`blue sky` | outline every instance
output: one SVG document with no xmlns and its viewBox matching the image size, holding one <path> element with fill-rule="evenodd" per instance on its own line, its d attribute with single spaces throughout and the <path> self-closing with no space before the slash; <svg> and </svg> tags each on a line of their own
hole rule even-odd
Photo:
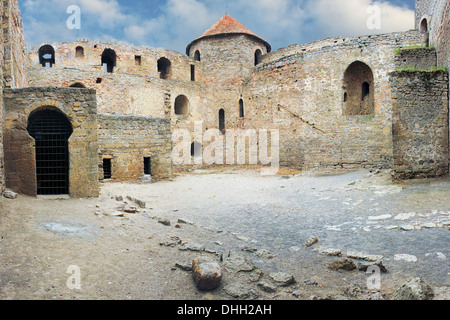
<svg viewBox="0 0 450 320">
<path fill-rule="evenodd" d="M 81 38 L 105 41 L 123 41 L 137 45 L 166 48 L 184 53 L 186 47 L 191 41 L 199 36 L 227 12 L 252 31 L 269 42 L 274 50 L 294 44 L 299 44 L 321 39 L 340 36 L 353 36 L 410 30 L 414 28 L 414 0 L 408 0 L 233 0 L 67 0 L 19 0 L 24 26 L 25 39 L 28 45 L 39 45 L 49 42 L 71 42 Z M 65 24 L 69 16 L 66 9 L 71 5 L 78 5 L 81 10 L 81 30 L 69 30 Z M 369 29 L 366 22 L 370 16 L 366 9 L 371 5 L 376 5 L 380 10 L 380 29 Z"/>
</svg>

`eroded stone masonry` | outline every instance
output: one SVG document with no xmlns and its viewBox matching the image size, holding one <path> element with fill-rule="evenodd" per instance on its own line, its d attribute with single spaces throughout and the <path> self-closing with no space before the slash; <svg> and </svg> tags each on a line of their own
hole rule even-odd
<svg viewBox="0 0 450 320">
<path fill-rule="evenodd" d="M 0 56 L 3 85 L 0 114 L 0 192 L 7 188 L 29 195 L 61 193 L 83 197 L 98 196 L 99 181 L 155 181 L 170 178 L 177 167 L 172 160 L 173 141 L 172 134 L 176 129 L 187 129 L 194 143 L 194 127 L 200 123 L 203 129 L 217 129 L 219 142 L 224 140 L 223 133 L 228 129 L 280 130 L 280 165 L 302 170 L 317 167 L 355 168 L 362 167 L 391 168 L 398 179 L 444 176 L 449 174 L 448 68 L 450 63 L 450 0 L 416 0 L 416 29 L 403 32 L 347 38 L 335 38 L 294 45 L 273 52 L 269 43 L 228 15 L 224 16 L 201 36 L 187 44 L 186 54 L 169 50 L 87 40 L 70 43 L 47 43 L 25 50 L 20 12 L 17 0 L 5 0 L 0 8 L 3 28 Z M 201 140 L 192 145 L 207 147 L 211 141 Z"/>
</svg>

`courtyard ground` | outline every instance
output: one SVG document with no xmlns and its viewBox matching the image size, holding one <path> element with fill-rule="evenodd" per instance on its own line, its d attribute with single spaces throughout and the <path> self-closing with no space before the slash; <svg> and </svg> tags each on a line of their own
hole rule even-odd
<svg viewBox="0 0 450 320">
<path fill-rule="evenodd" d="M 321 170 L 265 177 L 256 169 L 230 168 L 201 169 L 177 175 L 172 180 L 149 184 L 131 183 L 101 183 L 101 196 L 97 199 L 49 198 L 32 198 L 19 195 L 15 200 L 0 199 L 0 299 L 128 299 L 139 300 L 318 299 L 390 299 L 397 288 L 413 277 L 419 276 L 434 288 L 437 299 L 449 299 L 450 273 L 449 259 L 450 179 L 421 180 L 393 183 L 388 172 L 363 170 L 342 172 Z M 221 286 L 213 292 L 200 292 L 195 286 L 188 268 L 193 258 L 204 256 L 223 265 L 223 278 Z M 381 260 L 388 273 L 381 273 L 380 290 L 367 288 L 369 275 L 361 271 L 335 271 L 328 268 L 329 263 L 342 257 L 350 257 L 357 265 L 373 260 Z M 70 265 L 80 269 L 81 289 L 72 289 L 68 283 Z M 272 280 L 273 273 L 285 273 L 295 277 L 295 283 L 285 286 Z M 304 244 L 312 236 L 319 240 L 309 247 Z"/>
</svg>

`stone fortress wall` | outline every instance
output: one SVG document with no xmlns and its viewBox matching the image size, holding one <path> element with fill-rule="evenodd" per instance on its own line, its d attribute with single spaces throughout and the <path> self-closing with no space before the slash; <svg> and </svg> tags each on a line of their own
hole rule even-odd
<svg viewBox="0 0 450 320">
<path fill-rule="evenodd" d="M 83 39 L 72 43 L 48 43 L 29 49 L 28 59 L 24 58 L 23 46 L 2 41 L 7 47 L 3 61 L 4 87 L 9 88 L 31 87 L 45 95 L 46 87 L 52 97 L 57 90 L 60 105 L 66 104 L 61 93 L 67 93 L 70 105 L 79 105 L 75 97 L 96 92 L 95 107 L 99 150 L 95 162 L 96 174 L 101 181 L 105 163 L 112 162 L 113 180 L 137 180 L 143 177 L 148 158 L 155 180 L 171 177 L 174 168 L 171 163 L 172 133 L 177 129 L 187 129 L 193 139 L 195 123 L 201 122 L 204 129 L 280 130 L 280 165 L 302 170 L 318 167 L 352 168 L 357 167 L 393 168 L 397 178 L 447 176 L 449 160 L 448 121 L 448 71 L 438 66 L 449 66 L 448 19 L 450 0 L 418 1 L 416 5 L 416 29 L 403 32 L 346 38 L 331 38 L 304 44 L 297 44 L 271 52 L 270 45 L 227 15 L 201 36 L 190 43 L 185 54 L 159 48 L 137 47 L 124 43 L 107 43 Z M 4 28 L 4 36 L 23 41 L 17 1 L 11 0 L 8 28 Z M 23 91 L 8 91 L 8 107 L 4 116 L 13 117 L 16 93 L 20 105 L 25 105 Z M 199 141 L 205 148 L 209 141 Z M 0 182 L 6 174 L 0 172 Z M 426 16 L 427 26 L 421 25 Z M 3 155 L 0 151 L 0 169 Z M 218 136 L 223 142 L 226 136 Z M 418 121 L 425 116 L 427 121 Z"/>
</svg>

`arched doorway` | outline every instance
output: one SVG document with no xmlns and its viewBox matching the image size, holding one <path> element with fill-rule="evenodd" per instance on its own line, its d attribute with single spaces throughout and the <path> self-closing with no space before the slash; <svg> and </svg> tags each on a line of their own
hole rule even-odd
<svg viewBox="0 0 450 320">
<path fill-rule="evenodd" d="M 113 73 L 116 66 L 117 60 L 117 56 L 115 51 L 111 49 L 105 49 L 102 55 L 101 62 L 105 72 L 109 73 Z"/>
<path fill-rule="evenodd" d="M 56 195 L 69 194 L 69 151 L 68 140 L 73 131 L 71 124 L 65 115 L 58 110 L 51 108 L 44 108 L 35 111 L 29 116 L 27 129 L 30 136 L 35 139 L 36 168 L 37 190 L 37 195 Z"/>
<path fill-rule="evenodd" d="M 167 58 L 163 57 L 157 61 L 157 68 L 161 79 L 166 79 L 164 80 L 170 79 L 171 73 L 171 62 Z"/>
</svg>

